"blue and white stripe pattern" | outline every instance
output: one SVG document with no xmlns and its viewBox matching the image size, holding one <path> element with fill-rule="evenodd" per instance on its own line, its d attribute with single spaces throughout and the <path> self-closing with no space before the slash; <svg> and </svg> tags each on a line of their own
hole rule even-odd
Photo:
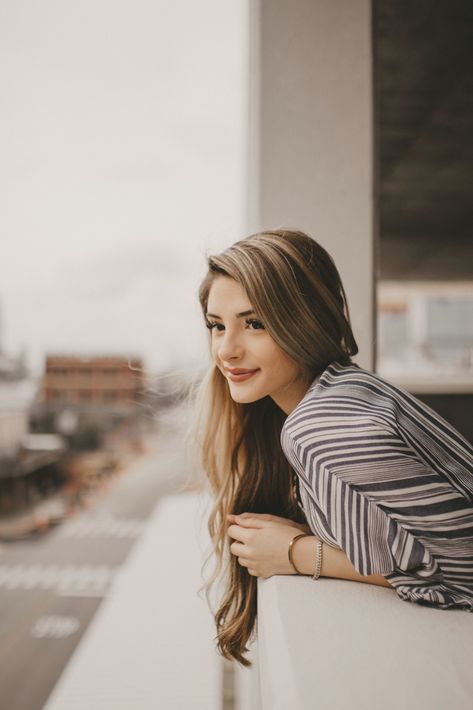
<svg viewBox="0 0 473 710">
<path fill-rule="evenodd" d="M 281 445 L 288 460 L 298 476 L 300 493 L 307 521 L 314 534 L 327 544 L 344 550 L 354 567 L 362 575 L 381 574 L 389 581 L 401 599 L 439 608 L 461 608 L 473 612 L 473 448 L 459 432 L 430 408 L 407 392 L 355 364 L 345 365 L 333 361 L 313 382 L 303 398 L 286 419 L 281 432 Z"/>
</svg>

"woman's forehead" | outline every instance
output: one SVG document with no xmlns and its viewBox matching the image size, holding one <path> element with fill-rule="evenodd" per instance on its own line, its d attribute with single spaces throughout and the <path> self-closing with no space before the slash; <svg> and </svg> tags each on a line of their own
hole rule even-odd
<svg viewBox="0 0 473 710">
<path fill-rule="evenodd" d="M 241 310 L 252 307 L 247 295 L 242 285 L 230 277 L 220 275 L 215 278 L 210 287 L 207 308 L 208 312 L 217 307 L 223 308 L 227 306 Z"/>
</svg>

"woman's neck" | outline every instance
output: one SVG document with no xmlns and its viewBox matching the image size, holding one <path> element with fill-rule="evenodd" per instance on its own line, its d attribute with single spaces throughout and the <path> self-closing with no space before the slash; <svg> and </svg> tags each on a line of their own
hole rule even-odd
<svg viewBox="0 0 473 710">
<path fill-rule="evenodd" d="M 270 395 L 274 402 L 288 415 L 293 411 L 303 398 L 313 382 L 313 380 L 308 381 L 306 379 L 295 381 L 288 386 Z"/>
</svg>

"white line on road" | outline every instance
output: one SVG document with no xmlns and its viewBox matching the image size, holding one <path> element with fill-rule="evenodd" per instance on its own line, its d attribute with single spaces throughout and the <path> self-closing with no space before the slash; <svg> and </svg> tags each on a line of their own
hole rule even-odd
<svg viewBox="0 0 473 710">
<path fill-rule="evenodd" d="M 106 517 L 84 517 L 77 520 L 73 520 L 66 522 L 60 532 L 61 536 L 66 537 L 78 537 L 82 538 L 91 537 L 124 538 L 135 538 L 140 536 L 147 524 L 147 520 Z"/>
<path fill-rule="evenodd" d="M 50 589 L 62 596 L 104 596 L 118 568 L 102 565 L 67 565 L 63 567 L 56 565 L 48 565 L 34 564 L 32 565 L 0 565 L 0 588 L 9 590 L 20 589 L 30 590 L 37 589 Z"/>
<path fill-rule="evenodd" d="M 31 634 L 37 638 L 44 638 L 44 637 L 61 639 L 69 636 L 80 628 L 80 623 L 78 618 L 70 616 L 46 615 L 39 618 L 31 629 Z"/>
</svg>

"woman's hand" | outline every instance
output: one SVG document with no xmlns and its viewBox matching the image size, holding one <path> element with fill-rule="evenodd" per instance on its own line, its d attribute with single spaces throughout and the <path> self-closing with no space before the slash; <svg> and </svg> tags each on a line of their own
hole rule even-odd
<svg viewBox="0 0 473 710">
<path fill-rule="evenodd" d="M 254 576 L 269 577 L 276 574 L 297 574 L 288 559 L 288 546 L 293 537 L 301 532 L 300 524 L 273 515 L 250 513 L 246 513 L 239 515 L 227 515 L 232 524 L 228 528 L 228 534 L 235 540 L 230 546 L 231 553 L 237 555 L 239 564 L 248 568 L 249 574 Z"/>
<path fill-rule="evenodd" d="M 251 513 L 245 512 L 237 516 L 233 514 L 228 514 L 227 519 L 232 523 L 236 517 L 244 519 L 247 518 L 254 518 L 266 520 L 276 522 L 298 528 L 303 532 L 308 532 L 306 533 L 312 534 L 310 527 L 305 523 L 299 523 L 290 519 L 270 514 Z"/>
</svg>

